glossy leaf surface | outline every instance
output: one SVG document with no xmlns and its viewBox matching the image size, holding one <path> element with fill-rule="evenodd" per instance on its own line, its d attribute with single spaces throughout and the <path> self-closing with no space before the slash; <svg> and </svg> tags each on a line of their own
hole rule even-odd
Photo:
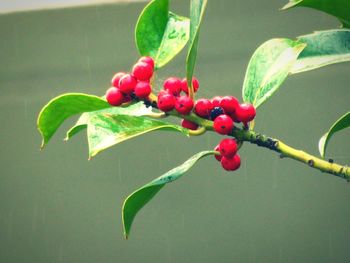
<svg viewBox="0 0 350 263">
<path fill-rule="evenodd" d="M 291 71 L 292 74 L 298 73 L 306 71 L 311 70 L 331 64 L 343 62 L 350 61 L 350 30 L 344 29 L 339 29 L 335 30 L 331 30 L 323 31 L 316 32 L 312 34 L 301 36 L 297 39 L 306 44 L 307 44 L 306 48 L 301 52 L 298 58 Z"/>
<path fill-rule="evenodd" d="M 189 88 L 189 95 L 193 94 L 192 79 L 196 62 L 198 48 L 198 44 L 199 34 L 202 18 L 203 17 L 207 2 L 207 0 L 191 0 L 190 13 L 190 36 L 188 53 L 186 61 L 186 76 Z"/>
<path fill-rule="evenodd" d="M 156 69 L 165 65 L 183 49 L 189 38 L 189 34 L 190 22 L 188 18 L 177 15 L 169 11 L 169 0 L 153 0 L 143 10 L 138 20 L 135 31 L 136 44 L 140 54 L 143 56 L 151 56 L 155 61 L 155 65 Z"/>
<path fill-rule="evenodd" d="M 97 96 L 79 93 L 68 93 L 57 97 L 53 99 L 46 105 L 43 108 L 39 114 L 37 122 L 37 127 L 43 138 L 42 147 L 47 144 L 50 139 L 62 123 L 68 118 L 74 115 L 86 112 L 95 111 L 111 107 L 105 100 Z"/>
<path fill-rule="evenodd" d="M 105 109 L 98 111 L 83 113 L 78 120 L 74 126 L 68 130 L 65 140 L 68 140 L 73 136 L 86 128 L 90 117 L 95 114 L 101 114 L 105 113 L 112 114 L 118 114 L 136 116 L 141 116 L 146 115 L 152 113 L 152 108 L 150 107 L 147 108 L 143 102 L 140 102 L 133 104 L 123 107 L 113 107 Z"/>
<path fill-rule="evenodd" d="M 350 26 L 350 1 L 348 0 L 290 0 L 288 4 L 287 4 L 281 9 L 286 9 L 294 7 L 302 6 L 303 7 L 307 7 L 319 10 L 334 16 L 336 17 L 342 22 L 343 26 L 349 28 Z"/>
<path fill-rule="evenodd" d="M 174 181 L 178 179 L 184 175 L 198 160 L 208 155 L 212 155 L 216 153 L 215 151 L 203 151 L 196 154 L 179 166 L 174 168 L 166 173 L 145 185 L 134 192 L 128 196 L 124 202 L 123 206 L 122 215 L 123 222 L 124 232 L 125 237 L 127 238 L 130 232 L 131 226 L 134 219 L 137 213 L 158 193 L 165 185 Z"/>
<path fill-rule="evenodd" d="M 89 117 L 87 129 L 89 149 L 89 157 L 93 157 L 100 152 L 116 144 L 151 131 L 158 130 L 163 130 L 178 131 L 188 136 L 188 130 L 179 126 L 167 122 L 156 120 L 141 116 L 135 116 L 118 114 L 102 113 L 100 114 L 94 114 Z"/>
<path fill-rule="evenodd" d="M 280 86 L 288 75 L 290 71 L 297 59 L 300 53 L 304 49 L 305 44 L 287 39 L 271 39 L 260 46 L 254 53 L 250 61 L 247 69 L 243 86 L 242 95 L 244 101 L 252 104 L 257 108 L 271 96 Z"/>
<path fill-rule="evenodd" d="M 320 138 L 319 143 L 319 152 L 324 159 L 326 150 L 329 141 L 335 133 L 344 129 L 350 127 L 350 112 L 348 112 L 336 121 L 326 134 L 325 134 Z"/>
</svg>

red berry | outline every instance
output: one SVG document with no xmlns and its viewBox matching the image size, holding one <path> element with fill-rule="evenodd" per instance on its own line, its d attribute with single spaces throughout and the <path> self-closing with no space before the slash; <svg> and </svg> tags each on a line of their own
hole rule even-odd
<svg viewBox="0 0 350 263">
<path fill-rule="evenodd" d="M 215 118 L 214 123 L 214 130 L 218 133 L 224 135 L 225 135 L 229 134 L 232 130 L 234 126 L 233 120 L 228 115 L 224 114 L 221 115 Z"/>
<path fill-rule="evenodd" d="M 220 103 L 222 99 L 222 97 L 218 96 L 217 96 L 213 98 L 212 97 L 211 102 L 213 106 L 213 108 L 216 107 L 220 107 Z"/>
<path fill-rule="evenodd" d="M 176 100 L 175 96 L 167 92 L 160 92 L 158 95 L 158 100 L 157 105 L 159 109 L 165 112 L 170 111 L 174 109 Z"/>
<path fill-rule="evenodd" d="M 226 170 L 228 171 L 232 171 L 237 170 L 240 166 L 241 163 L 240 156 L 237 154 L 232 157 L 233 158 L 222 157 L 221 162 L 222 167 Z"/>
<path fill-rule="evenodd" d="M 215 160 L 221 161 L 221 160 L 223 156 L 220 154 L 216 154 L 213 156 L 217 159 Z M 219 145 L 217 145 L 214 149 L 214 150 L 219 152 Z"/>
<path fill-rule="evenodd" d="M 181 123 L 182 127 L 192 130 L 197 130 L 198 126 L 196 123 L 189 121 L 185 119 L 183 119 Z"/>
<path fill-rule="evenodd" d="M 193 101 L 190 97 L 186 96 L 181 96 L 176 98 L 175 108 L 178 113 L 185 115 L 190 113 L 194 105 Z"/>
<path fill-rule="evenodd" d="M 211 101 L 207 99 L 200 99 L 196 101 L 195 108 L 195 113 L 199 116 L 203 118 L 208 118 L 210 113 L 213 108 Z"/>
<path fill-rule="evenodd" d="M 236 154 L 238 149 L 237 144 L 237 143 L 234 139 L 226 138 L 222 140 L 221 141 L 219 145 L 219 150 L 222 156 L 229 158 L 231 158 Z"/>
<path fill-rule="evenodd" d="M 222 98 L 220 102 L 220 105 L 224 110 L 226 114 L 232 114 L 237 110 L 235 109 L 239 106 L 239 102 L 235 97 L 231 96 L 226 96 Z"/>
<path fill-rule="evenodd" d="M 125 74 L 124 76 L 120 78 L 119 83 L 119 87 L 121 91 L 125 94 L 131 94 L 134 90 L 135 87 L 137 83 L 137 80 L 133 76 L 129 74 Z"/>
<path fill-rule="evenodd" d="M 143 56 L 145 57 L 141 57 L 138 61 L 139 62 L 144 62 L 148 64 L 152 67 L 152 71 L 154 68 L 154 63 L 155 65 L 153 58 L 149 56 Z"/>
<path fill-rule="evenodd" d="M 119 82 L 120 78 L 124 76 L 127 73 L 121 72 L 117 72 L 119 73 L 116 73 L 113 77 L 111 81 L 112 86 L 117 87 L 115 88 L 119 88 Z"/>
<path fill-rule="evenodd" d="M 148 82 L 144 81 L 139 81 L 136 85 L 134 91 L 136 96 L 140 98 L 147 98 L 151 92 L 152 91 L 151 86 Z"/>
<path fill-rule="evenodd" d="M 175 77 L 171 77 L 167 79 L 166 79 L 163 84 L 164 90 L 166 90 L 171 93 L 175 96 L 178 96 L 180 94 L 181 90 L 181 80 Z"/>
<path fill-rule="evenodd" d="M 153 73 L 153 69 L 151 65 L 145 62 L 137 62 L 134 66 L 132 70 L 132 74 L 139 80 L 148 80 L 152 77 Z"/>
<path fill-rule="evenodd" d="M 253 105 L 251 104 L 244 104 L 246 103 L 238 105 L 240 106 L 236 109 L 235 115 L 237 119 L 245 124 L 253 120 L 256 114 L 256 111 Z"/>
<path fill-rule="evenodd" d="M 189 88 L 187 83 L 187 79 L 185 78 L 183 79 L 182 79 L 181 83 L 181 87 L 182 91 L 186 93 L 187 95 L 189 91 L 188 90 Z M 199 88 L 199 83 L 198 78 L 197 80 L 194 76 L 192 79 L 192 84 L 194 92 L 198 92 L 197 91 Z"/>
<path fill-rule="evenodd" d="M 110 87 L 106 92 L 106 99 L 109 104 L 114 106 L 118 106 L 122 104 L 123 102 L 124 96 L 122 92 L 117 88 L 113 87 Z"/>
</svg>

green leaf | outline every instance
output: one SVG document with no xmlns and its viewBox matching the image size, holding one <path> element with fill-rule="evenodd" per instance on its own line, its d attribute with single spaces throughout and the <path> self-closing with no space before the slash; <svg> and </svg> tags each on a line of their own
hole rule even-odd
<svg viewBox="0 0 350 263">
<path fill-rule="evenodd" d="M 102 151 L 116 144 L 154 130 L 163 130 L 178 131 L 188 136 L 189 136 L 188 129 L 163 121 L 151 119 L 146 117 L 125 115 L 119 114 L 102 113 L 98 114 L 94 114 L 90 116 L 87 129 L 89 149 L 89 156 L 90 158 Z"/>
<path fill-rule="evenodd" d="M 331 30 L 315 32 L 315 33 L 298 37 L 299 41 L 307 44 L 306 48 L 302 51 L 292 69 L 291 72 L 293 74 L 315 69 L 321 67 L 332 64 L 337 63 L 343 62 L 350 61 L 350 30 L 344 29 L 340 29 L 336 30 Z"/>
<path fill-rule="evenodd" d="M 87 112 L 82 114 L 74 126 L 68 130 L 65 140 L 68 140 L 76 134 L 86 128 L 90 117 L 95 114 L 108 113 L 113 115 L 114 114 L 118 114 L 136 116 L 141 116 L 149 114 L 153 113 L 152 112 L 152 108 L 150 107 L 146 107 L 144 103 L 143 102 L 140 102 L 133 104 L 123 107 L 113 107 L 97 111 L 91 112 Z"/>
<path fill-rule="evenodd" d="M 46 105 L 42 109 L 38 116 L 37 125 L 38 129 L 42 136 L 43 140 L 41 148 L 43 148 L 45 144 L 47 144 L 50 139 L 62 123 L 68 118 L 76 114 L 86 112 L 99 110 L 111 107 L 105 100 L 93 95 L 84 94 L 80 93 L 68 93 L 57 97 L 53 99 Z"/>
<path fill-rule="evenodd" d="M 337 132 L 346 128 L 350 127 L 350 112 L 347 112 L 347 113 L 337 120 L 329 130 L 329 131 L 322 136 L 319 141 L 319 151 L 322 157 L 324 158 L 325 156 L 325 152 L 329 141 L 333 135 Z"/>
<path fill-rule="evenodd" d="M 186 62 L 186 74 L 187 82 L 189 87 L 190 98 L 193 94 L 192 79 L 196 62 L 198 46 L 199 34 L 202 18 L 203 17 L 207 2 L 207 0 L 191 0 L 190 13 L 190 34 L 189 47 Z"/>
<path fill-rule="evenodd" d="M 155 65 L 156 69 L 162 67 L 178 54 L 185 46 L 189 38 L 189 28 L 190 22 L 188 18 L 177 15 L 169 11 L 169 0 L 153 0 L 143 10 L 138 20 L 135 31 L 136 44 L 140 54 L 143 56 L 151 56 L 155 61 Z"/>
<path fill-rule="evenodd" d="M 299 42 L 280 38 L 282 39 L 271 39 L 260 46 L 254 53 L 248 65 L 243 86 L 242 94 L 244 102 L 252 103 L 257 108 L 271 96 L 280 86 L 288 75 L 296 60 L 301 51 L 305 48 L 305 44 Z"/>
<path fill-rule="evenodd" d="M 307 7 L 319 10 L 334 16 L 336 17 L 342 22 L 343 26 L 349 28 L 350 26 L 350 1 L 348 0 L 290 0 L 288 4 L 287 4 L 281 9 L 288 9 L 294 7 L 302 6 L 303 7 Z"/>
<path fill-rule="evenodd" d="M 123 221 L 124 233 L 125 237 L 127 238 L 130 232 L 131 226 L 134 219 L 137 213 L 168 183 L 170 183 L 180 178 L 185 173 L 200 159 L 208 155 L 212 155 L 216 153 L 215 151 L 203 151 L 196 154 L 179 166 L 171 170 L 140 188 L 128 196 L 124 202 L 122 210 L 122 217 Z"/>
</svg>

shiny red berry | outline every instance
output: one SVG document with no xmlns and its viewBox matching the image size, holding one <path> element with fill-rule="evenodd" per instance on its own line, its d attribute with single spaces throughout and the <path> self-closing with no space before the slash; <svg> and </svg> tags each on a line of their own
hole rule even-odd
<svg viewBox="0 0 350 263">
<path fill-rule="evenodd" d="M 178 113 L 185 115 L 190 113 L 194 105 L 193 101 L 190 97 L 186 96 L 181 96 L 176 98 L 175 108 Z"/>
<path fill-rule="evenodd" d="M 153 69 L 151 65 L 145 62 L 137 62 L 134 66 L 132 70 L 132 73 L 133 75 L 136 79 L 145 81 L 150 79 L 152 77 L 153 73 Z"/>
<path fill-rule="evenodd" d="M 143 56 L 145 57 L 141 57 L 138 61 L 139 62 L 144 62 L 148 64 L 152 67 L 152 71 L 154 69 L 154 65 L 155 65 L 153 58 L 149 56 Z"/>
<path fill-rule="evenodd" d="M 228 138 L 222 139 L 219 145 L 219 150 L 222 156 L 229 158 L 231 158 L 236 154 L 238 149 L 237 143 L 234 139 Z"/>
<path fill-rule="evenodd" d="M 113 106 L 118 106 L 122 104 L 123 102 L 124 96 L 122 92 L 117 88 L 113 87 L 112 87 L 106 91 L 106 99 L 109 104 Z"/>
<path fill-rule="evenodd" d="M 175 96 L 178 96 L 180 94 L 181 90 L 181 80 L 175 77 L 171 77 L 167 79 L 166 79 L 163 84 L 164 90 L 166 90 L 171 93 Z"/>
<path fill-rule="evenodd" d="M 192 130 L 197 130 L 198 126 L 196 123 L 189 121 L 185 119 L 183 119 L 181 123 L 182 127 Z"/>
<path fill-rule="evenodd" d="M 119 89 L 125 94 L 131 94 L 134 90 L 135 87 L 137 83 L 137 80 L 133 76 L 129 74 L 125 74 L 124 76 L 120 78 L 119 83 Z"/>
<path fill-rule="evenodd" d="M 150 83 L 145 81 L 139 81 L 136 85 L 134 91 L 135 95 L 140 98 L 147 98 L 151 92 L 152 91 Z"/>
<path fill-rule="evenodd" d="M 196 101 L 194 110 L 197 115 L 203 118 L 208 118 L 210 114 L 210 113 L 213 108 L 211 101 L 207 99 L 200 99 Z"/>
<path fill-rule="evenodd" d="M 117 73 L 113 76 L 113 77 L 111 81 L 112 86 L 117 87 L 115 88 L 119 88 L 119 82 L 120 78 L 124 76 L 127 73 L 123 72 L 119 72 Z"/>
<path fill-rule="evenodd" d="M 216 154 L 213 156 L 217 159 L 215 160 L 221 161 L 221 160 L 223 156 L 220 154 Z M 214 149 L 214 150 L 219 152 L 219 145 L 217 145 Z"/>
<path fill-rule="evenodd" d="M 158 100 L 157 105 L 159 109 L 165 112 L 170 111 L 174 109 L 176 100 L 175 96 L 167 92 L 160 92 L 158 95 Z"/>
<path fill-rule="evenodd" d="M 220 107 L 220 103 L 222 99 L 222 97 L 220 96 L 216 96 L 212 98 L 211 101 L 211 102 L 213 106 L 213 108 L 216 107 Z"/>
<path fill-rule="evenodd" d="M 253 105 L 251 104 L 244 104 L 246 103 L 238 105 L 240 106 L 236 109 L 235 115 L 237 119 L 245 124 L 246 124 L 254 119 L 256 115 L 256 111 Z"/>
<path fill-rule="evenodd" d="M 236 110 L 237 107 L 239 107 L 239 102 L 235 97 L 231 96 L 224 96 L 219 103 L 220 105 L 224 110 L 226 114 L 233 114 Z"/>
<path fill-rule="evenodd" d="M 228 171 L 234 171 L 238 169 L 240 167 L 241 163 L 240 156 L 237 154 L 232 157 L 233 158 L 228 158 L 223 156 L 221 160 L 221 164 L 224 169 Z"/>
<path fill-rule="evenodd" d="M 215 118 L 214 123 L 214 130 L 218 133 L 224 135 L 225 135 L 229 134 L 232 130 L 234 126 L 233 120 L 228 115 L 224 114 L 221 115 Z"/>
<path fill-rule="evenodd" d="M 181 83 L 181 87 L 182 91 L 186 93 L 187 95 L 189 91 L 188 90 L 189 88 L 187 83 L 187 79 L 185 78 L 183 79 L 182 79 Z M 194 76 L 192 79 L 192 84 L 194 92 L 198 92 L 197 91 L 199 88 L 199 83 L 198 78 L 197 80 Z"/>
</svg>

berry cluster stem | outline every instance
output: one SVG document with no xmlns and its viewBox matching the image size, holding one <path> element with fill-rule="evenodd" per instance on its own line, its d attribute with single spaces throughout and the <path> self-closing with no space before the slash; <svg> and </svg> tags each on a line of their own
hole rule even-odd
<svg viewBox="0 0 350 263">
<path fill-rule="evenodd" d="M 277 139 L 270 137 L 248 129 L 243 129 L 234 127 L 232 131 L 229 135 L 235 138 L 240 142 L 246 141 L 256 145 L 279 153 L 281 158 L 289 158 L 303 163 L 309 166 L 309 167 L 314 168 L 326 173 L 345 179 L 349 182 L 350 180 L 350 167 L 343 165 L 335 163 L 331 160 L 327 161 L 319 158 L 303 151 L 294 148 Z M 200 117 L 193 113 L 186 115 L 182 115 L 174 110 L 166 113 L 172 116 L 177 117 L 188 120 L 197 124 L 201 126 L 199 134 L 189 134 L 192 135 L 199 135 L 204 134 L 205 130 L 212 131 L 214 130 L 213 125 L 213 121 L 207 120 Z M 156 104 L 156 97 L 150 101 Z"/>
</svg>

